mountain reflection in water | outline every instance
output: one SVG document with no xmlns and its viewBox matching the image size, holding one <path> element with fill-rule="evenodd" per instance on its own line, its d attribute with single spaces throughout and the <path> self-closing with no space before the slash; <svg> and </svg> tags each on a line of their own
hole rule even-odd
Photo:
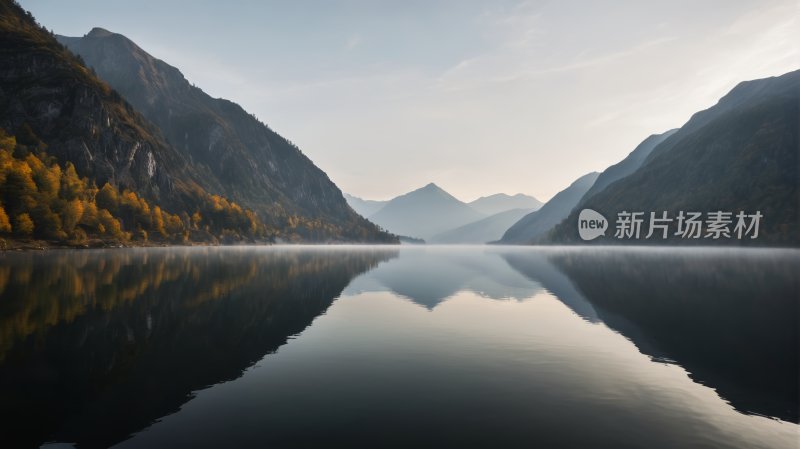
<svg viewBox="0 0 800 449">
<path fill-rule="evenodd" d="M 652 371 L 630 354 L 615 360 L 618 342 L 592 353 L 586 342 L 608 340 L 596 333 L 607 326 L 627 338 L 654 362 L 681 366 L 695 382 L 711 388 L 738 412 L 774 417 L 793 427 L 798 420 L 798 308 L 800 257 L 797 251 L 604 248 L 414 247 L 277 247 L 269 248 L 175 248 L 17 253 L 0 254 L 0 405 L 3 411 L 2 447 L 38 447 L 49 440 L 76 443 L 79 448 L 174 446 L 269 446 L 265 438 L 280 447 L 359 446 L 503 447 L 532 445 L 617 447 L 627 442 L 666 447 L 699 445 L 697 434 L 722 447 L 742 445 L 722 423 L 694 423 L 674 397 L 680 375 L 660 392 L 652 379 L 642 379 L 635 396 L 661 394 L 637 405 L 617 390 L 598 391 L 595 383 L 609 389 L 612 377 Z M 214 422 L 230 434 L 205 436 L 195 428 L 197 441 L 158 439 L 166 429 L 179 428 L 165 417 L 195 416 L 201 412 L 207 429 Z M 224 385 L 245 390 L 241 400 L 230 390 L 216 401 L 232 400 L 223 414 L 221 406 L 186 410 L 195 397 Z M 569 308 L 557 313 L 548 301 L 552 297 Z M 249 370 L 258 362 L 273 364 L 264 372 Z M 340 309 L 321 324 L 315 318 Z M 753 421 L 765 436 L 775 432 Z M 569 432 L 573 419 L 583 431 Z M 715 415 L 732 417 L 716 405 Z"/>
<path fill-rule="evenodd" d="M 281 251 L 232 248 L 152 249 L 11 253 L 0 259 L 0 402 L 5 415 L 3 441 L 24 441 L 34 447 L 50 439 L 86 442 L 80 447 L 109 447 L 167 414 L 174 413 L 191 398 L 192 391 L 239 377 L 244 369 L 286 343 L 288 338 L 300 332 L 328 308 L 353 277 L 399 255 L 397 249 L 339 251 L 289 249 Z"/>
<path fill-rule="evenodd" d="M 593 309 L 574 307 L 575 312 L 592 320 L 599 318 L 608 326 L 632 340 L 642 352 L 658 361 L 681 364 L 693 379 L 714 389 L 740 411 L 775 417 L 797 423 L 800 371 L 800 340 L 798 320 L 800 316 L 800 259 L 795 251 L 765 250 L 684 249 L 674 250 L 586 248 L 579 251 L 553 251 L 544 253 L 516 252 L 503 255 L 510 265 L 533 279 L 540 279 L 546 287 L 553 280 L 541 277 L 543 259 L 565 274 Z M 562 300 L 576 296 L 573 292 L 557 291 L 556 295 Z"/>
</svg>

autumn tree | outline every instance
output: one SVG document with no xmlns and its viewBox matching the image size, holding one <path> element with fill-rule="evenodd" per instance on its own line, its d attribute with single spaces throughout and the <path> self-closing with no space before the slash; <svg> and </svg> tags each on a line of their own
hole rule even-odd
<svg viewBox="0 0 800 449">
<path fill-rule="evenodd" d="M 8 135 L 4 129 L 0 128 L 0 150 L 5 152 L 12 153 L 17 144 L 15 137 Z"/>
<path fill-rule="evenodd" d="M 15 224 L 14 228 L 17 233 L 23 236 L 29 236 L 33 233 L 34 229 L 34 225 L 28 214 L 22 214 L 17 216 L 16 217 Z"/>
<path fill-rule="evenodd" d="M 199 211 L 196 211 L 192 216 L 192 221 L 195 227 L 199 229 L 199 227 L 203 222 L 202 217 Z"/>
<path fill-rule="evenodd" d="M 106 209 L 101 209 L 98 214 L 99 221 L 106 235 L 107 235 L 117 240 L 125 240 L 125 235 L 122 231 L 119 222 L 115 219 L 112 216 Z"/>
<path fill-rule="evenodd" d="M 167 233 L 164 226 L 164 222 L 161 209 L 157 206 L 152 209 L 151 218 L 151 230 L 155 231 L 165 236 Z"/>
<path fill-rule="evenodd" d="M 0 205 L 0 233 L 10 233 L 12 230 L 9 218 L 6 213 L 4 209 Z"/>
<path fill-rule="evenodd" d="M 81 216 L 78 221 L 78 223 L 86 226 L 91 229 L 95 229 L 100 224 L 99 217 L 99 211 L 95 203 L 87 201 L 82 201 L 81 204 L 82 212 Z"/>
<path fill-rule="evenodd" d="M 71 201 L 66 203 L 63 214 L 63 221 L 62 226 L 64 231 L 69 234 L 73 231 L 76 225 L 82 217 L 84 208 L 81 201 L 76 198 Z"/>
<path fill-rule="evenodd" d="M 87 187 L 85 182 L 79 178 L 75 170 L 74 165 L 70 162 L 66 162 L 66 168 L 61 179 L 61 187 L 60 191 L 61 197 L 68 201 L 77 200 L 83 200 L 84 192 Z"/>
<path fill-rule="evenodd" d="M 117 213 L 119 209 L 119 196 L 116 188 L 107 183 L 100 189 L 96 196 L 95 201 L 99 209 L 105 209 L 112 215 Z"/>
</svg>

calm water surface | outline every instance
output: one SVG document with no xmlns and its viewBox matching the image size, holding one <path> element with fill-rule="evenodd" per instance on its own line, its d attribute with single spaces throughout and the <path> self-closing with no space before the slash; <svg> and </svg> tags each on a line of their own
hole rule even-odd
<svg viewBox="0 0 800 449">
<path fill-rule="evenodd" d="M 651 249 L 454 247 L 239 247 L 235 248 L 170 248 L 2 253 L 0 261 L 0 447 L 158 448 L 181 447 L 610 447 L 680 448 L 697 447 L 799 448 L 798 421 L 800 250 Z"/>
</svg>

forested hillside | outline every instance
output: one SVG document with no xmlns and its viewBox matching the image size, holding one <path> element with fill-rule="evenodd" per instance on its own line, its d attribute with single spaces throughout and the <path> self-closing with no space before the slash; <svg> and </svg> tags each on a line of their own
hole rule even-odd
<svg viewBox="0 0 800 449">
<path fill-rule="evenodd" d="M 337 186 L 295 145 L 232 101 L 212 97 L 186 79 L 178 68 L 154 57 L 125 36 L 100 28 L 95 28 L 82 38 L 55 36 L 74 53 L 80 55 L 102 80 L 118 91 L 141 113 L 159 127 L 167 141 L 187 160 L 189 165 L 213 184 L 214 191 L 227 196 L 263 217 L 280 216 L 283 212 L 312 220 L 320 220 L 340 226 L 356 221 L 363 227 L 368 223 L 354 214 Z"/>
<path fill-rule="evenodd" d="M 221 187 L 225 182 L 201 166 L 195 166 L 163 136 L 159 127 L 142 115 L 118 92 L 99 79 L 81 56 L 75 55 L 14 1 L 0 0 L 0 122 L 2 147 L 0 151 L 0 203 L 3 209 L 0 219 L 0 233 L 22 238 L 29 236 L 79 244 L 86 236 L 118 240 L 141 239 L 181 242 L 197 239 L 209 242 L 217 238 L 230 242 L 280 239 L 288 241 L 360 241 L 397 243 L 396 237 L 384 232 L 347 208 L 348 214 L 333 216 L 323 208 L 312 211 L 307 207 L 294 207 L 291 201 L 275 200 L 269 208 L 251 212 L 227 195 L 232 189 Z"/>
</svg>

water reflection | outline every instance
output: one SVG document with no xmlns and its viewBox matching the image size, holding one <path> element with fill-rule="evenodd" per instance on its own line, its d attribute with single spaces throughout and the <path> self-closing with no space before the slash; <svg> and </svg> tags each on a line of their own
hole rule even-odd
<svg viewBox="0 0 800 449">
<path fill-rule="evenodd" d="M 494 299 L 528 299 L 545 289 L 586 321 L 604 324 L 624 335 L 656 362 L 681 364 L 695 381 L 713 388 L 739 411 L 799 422 L 798 381 L 800 374 L 799 324 L 800 310 L 800 259 L 796 251 L 766 250 L 594 248 L 532 249 L 507 248 L 479 250 L 472 248 L 410 248 L 399 258 L 357 278 L 342 294 L 390 291 L 431 310 L 459 292 L 468 291 Z"/>
<path fill-rule="evenodd" d="M 254 413 L 269 414 L 276 441 L 291 442 L 293 435 L 275 429 L 329 426 L 330 435 L 344 435 L 349 430 L 333 424 L 370 422 L 373 435 L 382 435 L 416 415 L 414 426 L 429 433 L 405 435 L 405 442 L 437 433 L 453 435 L 470 419 L 472 436 L 484 442 L 520 442 L 534 434 L 551 443 L 562 437 L 543 429 L 572 427 L 557 417 L 586 415 L 586 422 L 609 420 L 591 431 L 606 438 L 595 445 L 621 440 L 607 426 L 648 428 L 623 425 L 632 419 L 620 394 L 617 415 L 605 415 L 610 395 L 592 386 L 606 384 L 605 377 L 639 372 L 579 344 L 599 329 L 623 342 L 646 366 L 655 366 L 604 325 L 625 336 L 655 362 L 682 365 L 694 381 L 709 386 L 738 410 L 798 422 L 798 311 L 800 257 L 796 251 L 599 248 L 307 248 L 171 248 L 0 254 L 0 401 L 3 447 L 36 447 L 48 440 L 79 442 L 78 447 L 109 447 L 182 408 L 198 390 L 242 377 L 243 372 L 305 330 L 312 333 L 320 324 L 308 327 L 341 296 L 366 298 L 373 316 L 351 309 L 338 325 L 355 329 L 351 335 L 313 345 L 302 369 L 279 379 L 299 384 L 284 391 L 270 383 L 270 395 L 233 405 L 251 411 L 235 413 L 225 425 L 242 422 Z M 459 304 L 455 298 L 543 313 L 539 316 L 482 315 L 480 303 Z M 660 419 L 683 409 L 664 409 L 677 403 L 665 398 L 649 412 Z M 547 307 L 527 308 L 541 295 L 560 308 L 562 316 Z M 650 427 L 684 426 L 681 416 Z M 420 408 L 414 397 L 424 397 L 433 408 Z M 341 355 L 319 363 L 324 354 L 335 350 Z M 379 303 L 386 296 L 406 309 Z M 491 409 L 496 421 L 474 414 Z M 396 326 L 394 335 L 380 334 L 385 326 Z M 317 413 L 317 421 L 296 420 Z M 305 368 L 323 365 L 325 373 Z M 648 380 L 641 384 L 661 394 Z M 558 334 L 564 324 L 572 335 Z M 256 434 L 263 426 L 244 429 Z M 585 321 L 577 319 L 553 297 Z M 604 351 L 620 349 L 597 344 Z"/>
<path fill-rule="evenodd" d="M 766 250 L 706 250 L 584 249 L 579 251 L 554 251 L 548 254 L 548 261 L 568 276 L 577 288 L 591 303 L 604 323 L 632 340 L 642 352 L 659 361 L 674 361 L 687 369 L 693 379 L 714 389 L 740 411 L 775 417 L 798 423 L 798 381 L 800 377 L 798 319 L 800 315 L 800 258 L 796 251 Z M 507 256 L 512 265 L 522 268 L 526 264 L 517 256 Z"/>
<path fill-rule="evenodd" d="M 299 333 L 328 308 L 353 277 L 399 255 L 396 249 L 364 250 L 342 252 L 293 249 L 274 251 L 228 248 L 162 249 L 5 254 L 0 259 L 0 396 L 0 407 L 4 411 L 2 439 L 15 447 L 36 446 L 52 438 L 62 441 L 83 441 L 82 447 L 107 447 L 148 426 L 158 418 L 177 411 L 191 396 L 192 391 L 239 377 L 244 369 L 285 343 L 289 337 Z"/>
<path fill-rule="evenodd" d="M 499 300 L 525 300 L 533 297 L 542 290 L 542 285 L 520 274 L 503 261 L 500 253 L 467 247 L 451 247 L 441 248 L 412 247 L 403 249 L 402 256 L 359 277 L 344 291 L 344 296 L 365 292 L 390 291 L 430 310 L 460 292 L 468 291 L 483 297 Z"/>
</svg>

